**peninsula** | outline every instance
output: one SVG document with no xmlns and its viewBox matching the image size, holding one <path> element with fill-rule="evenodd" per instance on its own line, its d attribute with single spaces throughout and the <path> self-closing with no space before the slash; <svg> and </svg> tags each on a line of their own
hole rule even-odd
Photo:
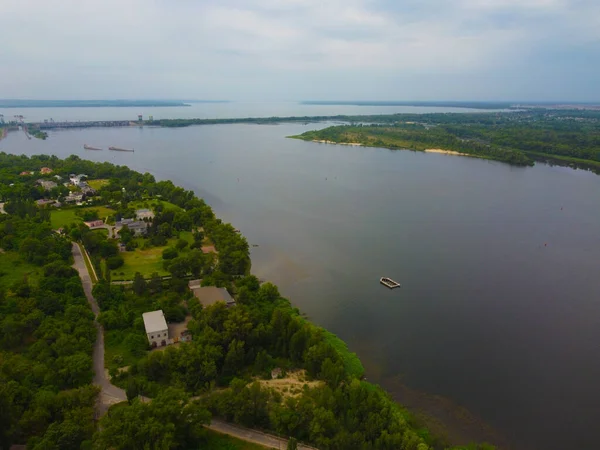
<svg viewBox="0 0 600 450">
<path fill-rule="evenodd" d="M 239 437 L 258 434 L 248 429 L 258 429 L 284 436 L 296 448 L 342 449 L 361 448 L 423 450 L 451 447 L 431 434 L 417 419 L 380 388 L 365 381 L 363 365 L 339 338 L 305 319 L 273 285 L 250 274 L 249 246 L 245 238 L 231 225 L 218 220 L 209 206 L 192 192 L 123 166 L 85 161 L 75 155 L 63 160 L 42 155 L 29 157 L 0 153 L 0 193 L 5 201 L 4 214 L 0 214 L 0 238 L 3 243 L 0 279 L 0 404 L 2 411 L 0 435 L 2 447 L 18 444 L 34 448 L 154 448 L 159 441 L 162 448 L 216 448 L 214 429 L 230 433 L 243 427 Z M 51 180 L 70 180 L 60 186 Z"/>
</svg>

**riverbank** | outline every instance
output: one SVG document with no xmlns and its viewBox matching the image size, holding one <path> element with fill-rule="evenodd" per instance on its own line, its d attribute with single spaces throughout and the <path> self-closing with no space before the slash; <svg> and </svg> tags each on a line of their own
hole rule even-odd
<svg viewBox="0 0 600 450">
<path fill-rule="evenodd" d="M 438 149 L 425 149 L 424 152 L 429 153 L 434 153 L 452 155 L 460 156 L 464 156 L 477 157 L 474 155 L 472 155 L 455 151 L 450 150 Z"/>
<path fill-rule="evenodd" d="M 346 142 L 338 142 L 326 140 L 313 140 L 312 142 L 329 144 L 340 145 L 358 146 L 362 146 L 364 145 L 360 143 Z"/>
</svg>

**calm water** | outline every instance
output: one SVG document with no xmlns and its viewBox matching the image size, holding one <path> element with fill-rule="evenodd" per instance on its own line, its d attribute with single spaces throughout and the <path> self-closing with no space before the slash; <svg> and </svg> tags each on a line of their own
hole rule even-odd
<svg viewBox="0 0 600 450">
<path fill-rule="evenodd" d="M 137 120 L 138 114 L 143 114 L 145 119 L 151 115 L 156 120 L 163 119 L 186 118 L 221 118 L 291 116 L 313 116 L 317 115 L 419 113 L 440 112 L 491 112 L 488 110 L 446 107 L 375 106 L 335 105 L 306 105 L 295 102 L 228 102 L 226 103 L 192 103 L 186 107 L 164 107 L 146 108 L 132 107 L 78 108 L 74 107 L 56 108 L 0 108 L 0 114 L 4 115 L 6 120 L 13 120 L 15 115 L 23 115 L 25 121 L 32 122 L 52 119 L 56 121 L 115 120 Z"/>
<path fill-rule="evenodd" d="M 313 320 L 340 335 L 367 365 L 367 377 L 393 390 L 398 379 L 415 389 L 448 397 L 490 423 L 519 448 L 543 449 L 598 448 L 597 422 L 600 417 L 600 282 L 598 258 L 600 254 L 600 177 L 582 171 L 539 165 L 533 168 L 516 168 L 500 163 L 442 155 L 308 143 L 283 138 L 317 126 L 288 124 L 276 126 L 242 125 L 203 126 L 180 129 L 142 128 L 51 132 L 48 141 L 27 140 L 22 133 L 12 133 L 0 143 L 1 151 L 22 154 L 54 154 L 64 157 L 74 153 L 89 159 L 123 164 L 173 181 L 204 196 L 221 217 L 236 224 L 253 245 L 253 270 L 258 276 L 275 281 L 284 293 Z M 84 145 L 134 147 L 135 153 L 85 152 Z M 377 282 L 384 274 L 402 282 L 403 288 L 391 292 Z"/>
</svg>

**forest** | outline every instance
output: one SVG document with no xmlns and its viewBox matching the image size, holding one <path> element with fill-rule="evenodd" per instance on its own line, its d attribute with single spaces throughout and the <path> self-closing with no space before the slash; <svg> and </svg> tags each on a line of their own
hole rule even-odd
<svg viewBox="0 0 600 450">
<path fill-rule="evenodd" d="M 287 437 L 325 449 L 391 449 L 418 450 L 451 448 L 443 437 L 433 436 L 420 422 L 379 387 L 365 381 L 362 363 L 336 336 L 310 322 L 280 294 L 276 286 L 251 276 L 248 243 L 232 226 L 217 219 L 209 206 L 193 194 L 166 181 L 157 182 L 152 176 L 105 163 L 94 163 L 72 156 L 64 160 L 45 156 L 24 157 L 0 153 L 0 190 L 7 214 L 0 214 L 1 259 L 11 257 L 23 275 L 15 280 L 0 272 L 0 448 L 7 449 L 13 444 L 25 444 L 32 449 L 168 449 L 205 448 L 209 438 L 203 425 L 216 418 Z M 113 383 L 126 390 L 128 401 L 111 407 L 103 418 L 96 417 L 93 409 L 99 391 L 92 383 L 92 349 L 95 338 L 93 318 L 76 271 L 72 268 L 71 241 L 81 243 L 95 260 L 117 256 L 114 240 L 80 226 L 69 226 L 59 232 L 51 229 L 49 207 L 39 208 L 33 201 L 40 193 L 33 176 L 18 175 L 45 166 L 53 169 L 53 174 L 85 173 L 91 178 L 109 179 L 88 202 L 113 208 L 123 218 L 130 214 L 130 203 L 141 199 L 158 198 L 182 208 L 176 213 L 158 209 L 148 239 L 164 239 L 164 229 L 175 233 L 200 226 L 218 249 L 218 260 L 205 260 L 200 251 L 167 259 L 170 278 L 136 276 L 131 284 L 112 284 L 110 271 L 100 269 L 93 292 L 101 310 L 98 320 L 105 328 L 106 361 Z M 186 317 L 193 340 L 150 352 L 141 313 L 162 308 L 169 323 L 179 323 Z M 228 308 L 223 302 L 204 307 L 186 286 L 190 277 L 202 277 L 202 285 L 224 286 L 234 297 L 237 305 Z M 474 444 L 460 449 L 491 449 L 487 444 Z M 276 383 L 280 380 L 296 380 L 284 388 Z"/>
<path fill-rule="evenodd" d="M 588 110 L 526 110 L 503 113 L 396 115 L 386 117 L 367 116 L 349 125 L 339 125 L 290 137 L 311 141 L 329 141 L 337 143 L 359 143 L 366 146 L 383 147 L 394 150 L 401 149 L 422 150 L 437 148 L 465 153 L 476 157 L 501 161 L 514 165 L 533 165 L 535 160 L 568 164 L 600 173 L 600 112 Z"/>
</svg>

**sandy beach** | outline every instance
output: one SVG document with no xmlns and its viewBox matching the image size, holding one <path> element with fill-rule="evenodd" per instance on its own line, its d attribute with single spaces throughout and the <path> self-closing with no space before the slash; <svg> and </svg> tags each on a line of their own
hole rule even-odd
<svg viewBox="0 0 600 450">
<path fill-rule="evenodd" d="M 313 140 L 313 142 L 320 143 L 330 144 L 343 145 L 357 146 L 361 146 L 364 144 L 358 143 L 351 143 L 337 142 L 325 140 Z"/>
<path fill-rule="evenodd" d="M 440 149 L 426 149 L 424 152 L 445 154 L 463 156 L 474 156 L 472 155 L 455 151 L 446 150 Z"/>
</svg>

